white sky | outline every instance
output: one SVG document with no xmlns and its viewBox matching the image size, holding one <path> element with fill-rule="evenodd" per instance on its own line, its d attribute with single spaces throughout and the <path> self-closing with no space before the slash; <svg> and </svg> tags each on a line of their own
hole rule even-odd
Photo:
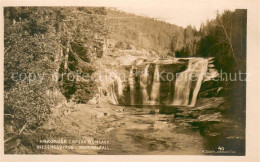
<svg viewBox="0 0 260 162">
<path fill-rule="evenodd" d="M 185 27 L 190 24 L 198 29 L 199 29 L 201 23 L 206 21 L 207 19 L 211 19 L 215 18 L 217 10 L 221 13 L 226 9 L 233 10 L 242 5 L 238 1 L 235 3 L 229 4 L 231 3 L 224 3 L 228 0 L 223 1 L 221 0 L 216 1 L 206 0 L 148 0 L 103 0 L 102 3 L 103 6 L 114 7 L 118 8 L 118 9 L 137 14 L 138 15 L 144 15 L 149 17 L 158 18 L 167 22 L 181 26 Z"/>
<path fill-rule="evenodd" d="M 159 1 L 155 0 L 153 1 L 141 1 L 143 2 L 139 5 L 135 5 L 135 3 L 131 3 L 118 5 L 118 9 L 137 14 L 138 15 L 144 15 L 150 17 L 157 18 L 173 24 L 175 24 L 179 26 L 185 27 L 190 24 L 198 29 L 199 29 L 202 22 L 206 22 L 207 19 L 212 19 L 216 17 L 216 14 L 217 10 L 221 13 L 226 9 L 234 10 L 234 7 L 224 8 L 217 8 L 217 6 L 213 6 L 208 3 L 201 3 L 197 4 L 191 3 L 185 3 L 185 1 L 180 2 L 172 1 Z"/>
<path fill-rule="evenodd" d="M 250 5 L 247 0 L 79 0 L 75 1 L 69 0 L 61 0 L 57 1 L 51 0 L 45 0 L 41 2 L 41 5 L 49 6 L 96 6 L 113 7 L 129 12 L 134 13 L 138 15 L 145 15 L 149 17 L 159 18 L 160 19 L 170 23 L 185 27 L 189 24 L 199 29 L 201 23 L 206 21 L 207 19 L 211 19 L 215 18 L 217 9 L 221 13 L 226 9 L 233 10 L 237 8 L 243 9 Z M 29 0 L 2 0 L 4 5 L 21 5 L 25 6 L 30 5 L 39 5 L 39 1 Z M 250 0 L 253 1 L 258 1 L 256 0 Z"/>
<path fill-rule="evenodd" d="M 199 28 L 201 23 L 206 21 L 207 19 L 211 19 L 215 18 L 216 14 L 216 10 L 208 10 L 207 8 L 195 9 L 189 9 L 188 11 L 182 7 L 180 8 L 176 6 L 157 7 L 148 7 L 150 8 L 142 7 L 141 6 L 137 8 L 135 6 L 134 8 L 128 7 L 119 7 L 120 10 L 122 10 L 140 15 L 144 15 L 150 17 L 157 18 L 164 21 L 180 26 L 185 27 L 189 25 L 195 26 L 198 30 Z"/>
</svg>

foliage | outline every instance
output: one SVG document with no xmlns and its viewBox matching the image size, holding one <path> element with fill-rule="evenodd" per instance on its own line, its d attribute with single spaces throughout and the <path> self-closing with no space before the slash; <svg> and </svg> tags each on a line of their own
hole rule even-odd
<svg viewBox="0 0 260 162">
<path fill-rule="evenodd" d="M 199 41 L 195 42 L 196 50 L 195 54 L 192 56 L 199 57 L 214 57 L 214 64 L 216 69 L 220 72 L 226 73 L 234 78 L 234 75 L 240 72 L 245 73 L 246 71 L 246 44 L 247 12 L 246 10 L 238 9 L 233 12 L 226 10 L 222 15 L 218 13 L 215 20 L 207 21 L 207 24 L 202 24 L 200 30 L 197 34 L 199 37 Z M 225 93 L 222 93 L 228 95 L 230 103 L 233 109 L 240 112 L 245 110 L 246 81 L 239 81 L 237 77 L 237 81 L 222 81 L 222 86 L 224 87 Z M 176 57 L 184 57 L 191 56 L 189 49 L 189 44 L 186 43 L 184 47 L 180 50 L 176 52 Z M 189 39 L 192 34 L 187 37 L 186 35 L 184 39 Z M 196 33 L 196 31 L 192 31 L 192 33 Z M 243 79 L 246 77 L 244 75 Z"/>
<path fill-rule="evenodd" d="M 91 98 L 95 91 L 96 87 L 95 83 L 89 79 L 89 83 L 81 79 L 77 81 L 78 80 L 69 80 L 69 73 L 77 72 L 73 74 L 79 76 L 84 74 L 91 75 L 95 70 L 91 64 L 91 62 L 97 58 L 102 57 L 103 53 L 104 40 L 106 36 L 107 32 L 106 27 L 104 23 L 104 17 L 106 13 L 104 8 L 62 8 L 61 13 L 62 17 L 68 21 L 64 21 L 61 28 L 65 31 L 63 37 L 62 42 L 64 47 L 63 54 L 64 56 L 68 55 L 68 60 L 64 60 L 60 67 L 59 72 L 67 75 L 64 76 L 64 80 L 61 80 L 60 85 L 61 90 L 67 99 L 76 101 L 78 103 L 85 103 Z M 66 61 L 68 65 L 68 68 L 63 67 Z M 75 23 L 74 19 L 78 19 L 77 23 Z M 68 48 L 69 52 L 65 50 Z"/>
<path fill-rule="evenodd" d="M 32 134 L 38 131 L 41 125 L 47 121 L 50 114 L 57 104 L 61 104 L 66 100 L 59 92 L 63 92 L 64 96 L 69 98 L 75 93 L 74 99 L 80 94 L 79 102 L 86 102 L 95 91 L 96 85 L 79 82 L 72 82 L 65 79 L 63 83 L 53 81 L 52 74 L 56 72 L 69 72 L 63 67 L 66 62 L 72 70 L 77 70 L 81 73 L 86 72 L 93 73 L 95 69 L 91 65 L 92 60 L 103 55 L 103 40 L 106 33 L 104 29 L 103 18 L 106 13 L 104 8 L 47 7 L 6 7 L 4 10 L 4 46 L 5 50 L 4 61 L 4 105 L 5 151 L 8 153 L 28 153 L 35 148 L 34 142 L 37 138 L 30 139 Z M 36 74 L 33 82 L 29 82 L 28 78 L 23 77 L 24 81 L 12 79 L 12 73 L 17 74 L 15 79 L 19 79 L 20 73 L 29 74 Z M 69 47 L 69 53 L 65 50 Z M 66 55 L 70 56 L 66 60 Z M 40 79 L 44 74 L 44 79 Z M 82 89 L 85 93 L 81 93 Z"/>
<path fill-rule="evenodd" d="M 227 11 L 224 12 L 223 15 L 218 14 L 215 20 L 211 21 L 207 25 L 202 27 L 200 32 L 202 36 L 201 40 L 199 43 L 198 51 L 197 52 L 198 56 L 209 57 L 215 57 L 216 61 L 215 65 L 218 70 L 222 70 L 226 72 L 233 72 L 237 69 L 243 70 L 245 73 L 246 43 L 246 10 L 236 10 L 235 12 Z"/>
<path fill-rule="evenodd" d="M 191 57 L 196 56 L 197 46 L 198 48 L 197 44 L 199 43 L 201 36 L 197 30 L 196 29 L 196 28 L 189 25 L 184 29 L 183 36 L 183 43 L 181 47 L 176 49 L 177 50 L 172 50 L 170 51 L 175 52 L 175 56 L 178 57 Z M 180 40 L 177 40 L 173 42 L 176 43 Z M 172 49 L 171 47 L 170 49 Z"/>
<path fill-rule="evenodd" d="M 4 41 L 5 50 L 4 73 L 4 91 L 5 137 L 5 143 L 6 151 L 13 152 L 16 148 L 9 145 L 15 139 L 24 138 L 24 133 L 34 131 L 47 120 L 51 110 L 58 102 L 63 100 L 63 97 L 58 95 L 54 96 L 53 92 L 59 87 L 56 84 L 52 82 L 48 74 L 50 74 L 57 69 L 57 65 L 53 62 L 59 49 L 59 46 L 56 40 L 54 23 L 55 24 L 56 17 L 53 10 L 48 8 L 27 8 L 29 7 L 15 8 L 9 7 L 4 9 L 5 19 L 4 25 L 5 30 Z M 31 82 L 24 75 L 21 79 L 25 81 L 17 80 L 22 72 L 28 77 L 28 73 L 46 75 L 40 83 L 39 76 L 33 79 L 37 79 Z M 13 73 L 17 74 L 15 80 L 11 78 Z M 16 146 L 20 146 L 23 139 Z M 33 145 L 29 145 L 26 147 L 30 147 Z"/>
<path fill-rule="evenodd" d="M 113 9 L 107 9 L 107 14 L 106 23 L 109 28 L 108 41 L 108 47 L 114 47 L 124 49 L 133 49 L 134 46 L 138 50 L 146 49 L 147 51 L 151 50 L 156 52 L 161 55 L 165 55 L 165 49 L 169 49 L 169 44 L 170 46 L 173 37 L 175 37 L 178 42 L 177 44 L 172 44 L 175 50 L 180 49 L 184 43 L 183 36 L 183 28 L 177 26 L 172 24 L 167 23 L 163 21 L 157 20 L 152 18 L 148 18 L 143 16 L 139 16 L 132 14 Z"/>
</svg>

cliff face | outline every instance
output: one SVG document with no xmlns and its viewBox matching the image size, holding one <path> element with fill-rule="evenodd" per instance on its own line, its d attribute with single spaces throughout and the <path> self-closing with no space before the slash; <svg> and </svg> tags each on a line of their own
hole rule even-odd
<svg viewBox="0 0 260 162">
<path fill-rule="evenodd" d="M 123 58 L 128 58 L 129 62 L 122 62 L 120 57 L 114 57 L 114 67 L 109 67 L 109 65 L 103 64 L 104 68 L 103 70 L 100 68 L 99 74 L 105 71 L 104 75 L 101 80 L 97 79 L 101 83 L 99 87 L 100 88 L 107 92 L 111 103 L 118 105 L 136 105 L 143 106 L 147 105 L 190 106 L 195 106 L 197 97 L 200 92 L 207 91 L 213 89 L 215 93 L 221 85 L 216 81 L 211 80 L 218 78 L 219 74 L 214 67 L 212 63 L 214 58 L 190 58 L 158 59 L 154 59 L 147 57 L 140 58 L 140 57 L 129 56 Z M 216 96 L 218 94 L 216 93 L 210 97 Z M 201 91 L 201 86 L 203 87 Z M 214 83 L 214 85 L 210 84 Z"/>
</svg>

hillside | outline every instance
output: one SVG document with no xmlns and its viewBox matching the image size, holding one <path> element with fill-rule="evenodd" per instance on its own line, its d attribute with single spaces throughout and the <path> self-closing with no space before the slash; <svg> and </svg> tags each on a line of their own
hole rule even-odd
<svg viewBox="0 0 260 162">
<path fill-rule="evenodd" d="M 142 16 L 138 16 L 133 14 L 110 8 L 105 11 L 107 11 L 106 21 L 109 29 L 109 33 L 107 39 L 107 43 L 109 48 L 113 48 L 113 47 L 121 49 L 135 49 L 139 50 L 144 49 L 148 51 L 154 51 L 160 54 L 164 55 L 170 53 L 170 44 L 175 38 L 177 42 L 174 46 L 175 50 L 181 49 L 183 45 L 184 41 L 184 29 L 181 27 L 151 18 L 146 17 Z"/>
<path fill-rule="evenodd" d="M 4 103 L 5 151 L 8 153 L 14 153 L 31 152 L 35 147 L 34 143 L 40 135 L 36 130 L 46 122 L 57 107 L 67 103 L 67 101 L 73 97 L 76 102 L 85 102 L 92 97 L 96 89 L 95 83 L 92 81 L 88 83 L 74 80 L 69 80 L 68 73 L 77 71 L 79 73 L 87 72 L 92 74 L 95 69 L 92 64 L 93 60 L 102 57 L 103 53 L 103 40 L 106 35 L 106 31 L 104 27 L 104 20 L 105 12 L 104 8 L 56 7 L 6 7 L 4 10 L 4 45 L 5 49 L 4 58 Z M 55 74 L 58 79 L 53 79 Z M 20 148 L 16 151 L 18 144 Z M 65 76 L 60 78 L 61 74 Z"/>
</svg>

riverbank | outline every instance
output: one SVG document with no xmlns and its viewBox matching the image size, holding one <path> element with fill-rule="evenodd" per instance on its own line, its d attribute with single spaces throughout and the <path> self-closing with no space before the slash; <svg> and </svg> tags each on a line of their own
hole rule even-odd
<svg viewBox="0 0 260 162">
<path fill-rule="evenodd" d="M 56 109 L 48 123 L 42 129 L 48 132 L 48 139 L 56 139 L 61 137 L 68 140 L 89 141 L 86 143 L 75 143 L 70 145 L 74 146 L 74 149 L 53 149 L 41 150 L 42 153 L 55 154 L 146 154 L 209 154 L 208 150 L 213 150 L 217 151 L 220 145 L 229 151 L 235 151 L 235 153 L 230 152 L 222 154 L 231 154 L 242 155 L 244 150 L 237 150 L 239 145 L 243 145 L 244 138 L 243 127 L 239 122 L 224 115 L 225 113 L 219 109 L 223 103 L 223 98 L 213 98 L 206 98 L 198 101 L 198 105 L 192 108 L 162 107 L 147 107 L 139 108 L 133 107 L 117 106 L 105 103 L 91 105 L 81 104 L 74 105 L 70 104 L 62 106 L 58 109 Z M 109 141 L 104 144 L 93 144 L 93 141 Z M 93 148 L 93 146 L 99 146 L 99 148 Z M 208 105 L 203 107 L 201 104 Z M 220 154 L 222 153 L 212 153 L 215 154 Z M 208 103 L 215 103 L 210 105 Z M 82 146 L 89 146 L 84 148 Z"/>
</svg>

